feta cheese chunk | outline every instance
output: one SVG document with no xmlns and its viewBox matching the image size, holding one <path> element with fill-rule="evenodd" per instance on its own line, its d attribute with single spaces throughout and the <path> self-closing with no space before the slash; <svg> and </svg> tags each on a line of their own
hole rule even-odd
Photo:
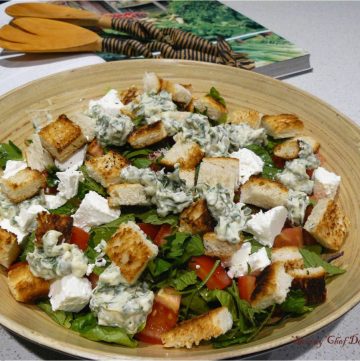
<svg viewBox="0 0 360 361">
<path fill-rule="evenodd" d="M 315 170 L 313 174 L 314 186 L 314 196 L 318 199 L 325 198 L 329 198 L 334 199 L 336 195 L 339 185 L 341 181 L 341 177 L 332 172 L 329 171 L 322 167 L 320 167 Z"/>
<path fill-rule="evenodd" d="M 82 310 L 89 302 L 92 294 L 92 289 L 90 281 L 86 278 L 79 278 L 71 274 L 64 277 L 55 281 L 51 284 L 49 294 L 51 306 L 53 311 L 59 310 L 69 312 L 78 312 Z"/>
<path fill-rule="evenodd" d="M 242 148 L 237 151 L 230 154 L 230 157 L 239 159 L 239 180 L 240 184 L 246 183 L 252 175 L 260 174 L 263 170 L 264 164 L 263 160 L 260 157 L 250 150 L 246 148 Z"/>
<path fill-rule="evenodd" d="M 47 212 L 45 208 L 40 205 L 37 205 L 33 204 L 35 205 L 30 205 L 28 208 L 24 207 L 21 208 L 19 214 L 14 218 L 19 227 L 23 232 L 28 233 L 29 233 L 35 229 L 34 224 L 35 221 L 38 214 L 39 213 L 44 211 Z"/>
<path fill-rule="evenodd" d="M 96 226 L 110 222 L 116 219 L 120 216 L 120 210 L 111 209 L 108 204 L 107 199 L 101 196 L 97 193 L 93 191 L 89 191 L 86 195 L 75 214 L 73 215 L 74 221 L 74 225 L 83 229 L 89 231 L 91 227 Z"/>
<path fill-rule="evenodd" d="M 280 233 L 284 225 L 287 218 L 287 209 L 283 206 L 278 206 L 264 213 L 261 211 L 251 217 L 247 224 L 247 231 L 252 234 L 257 241 L 263 245 L 266 246 L 272 247 L 274 242 L 275 237 Z"/>
<path fill-rule="evenodd" d="M 117 90 L 113 89 L 109 90 L 106 95 L 101 98 L 97 100 L 90 100 L 89 105 L 89 112 L 92 113 L 94 109 L 92 108 L 96 107 L 99 107 L 107 114 L 115 116 L 119 114 L 120 109 L 124 106 L 120 100 L 118 94 Z"/>
<path fill-rule="evenodd" d="M 250 242 L 247 242 L 243 244 L 239 250 L 235 252 L 231 258 L 230 263 L 230 268 L 228 272 L 229 277 L 233 278 L 235 277 L 239 277 L 247 274 L 248 272 L 248 263 L 251 251 L 251 246 Z"/>
<path fill-rule="evenodd" d="M 253 272 L 259 270 L 261 271 L 266 267 L 271 264 L 271 262 L 267 254 L 266 249 L 267 248 L 263 247 L 261 249 L 256 252 L 252 253 L 249 257 L 248 262 L 252 273 Z"/>
<path fill-rule="evenodd" d="M 19 161 L 9 160 L 6 163 L 6 167 L 3 174 L 2 178 L 5 179 L 7 179 L 13 176 L 18 173 L 18 172 L 27 168 L 27 163 L 23 161 Z"/>
<path fill-rule="evenodd" d="M 78 150 L 66 160 L 62 162 L 59 161 L 55 159 L 55 163 L 56 167 L 62 171 L 65 171 L 69 169 L 78 169 L 84 162 L 86 154 L 87 149 L 87 145 L 84 146 Z"/>
</svg>

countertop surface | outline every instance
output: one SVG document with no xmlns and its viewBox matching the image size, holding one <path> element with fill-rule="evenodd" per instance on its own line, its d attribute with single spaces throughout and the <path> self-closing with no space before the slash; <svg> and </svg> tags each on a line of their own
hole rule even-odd
<svg viewBox="0 0 360 361">
<path fill-rule="evenodd" d="M 276 2 L 268 1 L 262 2 L 226 1 L 228 5 L 250 17 L 277 33 L 292 41 L 310 52 L 313 71 L 284 80 L 286 82 L 296 86 L 313 94 L 332 105 L 360 125 L 360 48 L 358 39 L 360 12 L 360 2 L 335 2 L 287 1 Z M 360 304 L 343 317 L 316 333 L 296 342 L 254 357 L 256 359 L 321 359 L 359 359 L 360 353 Z M 71 359 L 67 356 L 41 347 L 26 341 L 6 330 L 0 326 L 0 359 L 41 359 L 48 360 Z M 6 76 L 6 70 L 2 65 L 0 56 L 0 70 Z M 3 93 L 2 86 L 0 80 L 0 93 Z M 0 13 L 4 8 L 0 5 Z M 90 59 L 89 63 L 97 61 Z"/>
</svg>

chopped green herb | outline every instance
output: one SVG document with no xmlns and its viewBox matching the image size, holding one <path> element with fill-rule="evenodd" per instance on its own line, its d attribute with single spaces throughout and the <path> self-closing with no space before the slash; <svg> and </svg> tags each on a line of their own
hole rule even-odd
<svg viewBox="0 0 360 361">
<path fill-rule="evenodd" d="M 215 87 L 211 87 L 210 91 L 208 95 L 209 96 L 219 103 L 226 107 L 226 103 L 224 99 L 220 94 L 218 90 Z"/>
<path fill-rule="evenodd" d="M 23 160 L 22 153 L 20 149 L 11 141 L 9 141 L 8 144 L 4 143 L 0 143 L 0 166 L 3 170 L 4 169 L 8 160 Z"/>
</svg>

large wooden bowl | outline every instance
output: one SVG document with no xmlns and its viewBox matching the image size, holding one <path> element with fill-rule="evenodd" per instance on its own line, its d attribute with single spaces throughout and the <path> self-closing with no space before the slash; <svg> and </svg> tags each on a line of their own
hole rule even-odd
<svg viewBox="0 0 360 361">
<path fill-rule="evenodd" d="M 85 108 L 89 99 L 102 96 L 109 88 L 123 89 L 132 85 L 141 85 L 143 73 L 147 71 L 154 71 L 162 77 L 184 83 L 191 83 L 197 94 L 208 92 L 211 86 L 215 86 L 225 98 L 230 108 L 237 106 L 246 106 L 257 109 L 264 113 L 294 113 L 304 120 L 307 133 L 317 138 L 321 144 L 321 152 L 326 160 L 326 167 L 341 175 L 342 179 L 340 194 L 340 200 L 351 221 L 351 231 L 344 247 L 345 255 L 339 263 L 348 270 L 345 274 L 335 279 L 328 285 L 328 300 L 313 312 L 274 328 L 267 328 L 252 343 L 221 349 L 214 349 L 210 346 L 196 347 L 190 350 L 164 349 L 159 346 L 141 344 L 139 348 L 133 349 L 86 340 L 75 333 L 57 325 L 49 317 L 34 306 L 21 304 L 14 301 L 8 290 L 4 270 L 0 276 L 0 290 L 1 294 L 0 323 L 18 334 L 39 344 L 84 358 L 134 359 L 138 358 L 203 359 L 215 359 L 245 355 L 273 348 L 309 334 L 337 319 L 360 301 L 360 275 L 359 271 L 360 245 L 357 232 L 360 224 L 360 194 L 359 190 L 360 178 L 360 130 L 348 119 L 333 108 L 313 96 L 282 82 L 253 73 L 218 65 L 184 61 L 135 60 L 101 64 L 65 72 L 36 81 L 0 97 L 0 142 L 11 140 L 21 146 L 32 131 L 31 119 L 38 113 L 47 110 L 54 118 L 63 112 L 70 116 L 81 108 Z"/>
</svg>

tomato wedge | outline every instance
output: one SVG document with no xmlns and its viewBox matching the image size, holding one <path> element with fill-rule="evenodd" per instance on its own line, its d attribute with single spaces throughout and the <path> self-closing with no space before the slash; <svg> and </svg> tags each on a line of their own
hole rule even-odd
<svg viewBox="0 0 360 361">
<path fill-rule="evenodd" d="M 172 228 L 171 225 L 167 224 L 162 224 L 164 225 L 161 225 L 160 229 L 154 239 L 154 243 L 158 246 L 162 245 L 162 244 L 166 243 L 166 241 L 165 237 L 169 236 L 172 232 Z"/>
<path fill-rule="evenodd" d="M 278 168 L 283 169 L 285 165 L 286 161 L 285 159 L 278 157 L 274 155 L 273 154 L 272 158 L 274 165 Z"/>
<path fill-rule="evenodd" d="M 303 235 L 304 245 L 311 245 L 318 244 L 317 240 L 308 232 L 304 229 L 303 230 Z"/>
<path fill-rule="evenodd" d="M 88 246 L 88 242 L 90 237 L 89 233 L 78 227 L 74 226 L 73 226 L 71 235 L 70 242 L 68 243 L 75 244 L 82 250 L 86 250 L 86 249 Z"/>
<path fill-rule="evenodd" d="M 256 277 L 251 275 L 246 275 L 238 278 L 238 283 L 239 297 L 249 302 L 251 301 L 251 296 L 255 288 L 256 284 Z"/>
<path fill-rule="evenodd" d="M 143 330 L 136 335 L 137 339 L 143 342 L 153 344 L 162 344 L 161 336 L 164 332 L 168 331 L 174 327 L 177 323 L 178 313 L 176 313 L 171 309 L 167 307 L 162 303 L 158 301 L 156 297 L 155 298 L 152 310 L 150 314 L 148 315 L 145 327 Z"/>
<path fill-rule="evenodd" d="M 152 240 L 154 240 L 161 227 L 159 226 L 146 223 L 138 223 L 138 225 L 143 232 Z"/>
<path fill-rule="evenodd" d="M 195 271 L 197 275 L 200 279 L 204 281 L 207 277 L 211 271 L 214 266 L 216 259 L 206 256 L 200 256 L 198 257 L 194 257 L 190 260 L 189 264 L 189 268 L 194 271 Z M 230 277 L 227 274 L 224 268 L 219 264 L 215 271 L 206 284 L 209 290 L 216 289 L 223 289 L 231 285 L 232 281 Z"/>
<path fill-rule="evenodd" d="M 91 284 L 93 289 L 96 287 L 99 279 L 99 276 L 94 273 L 92 273 L 88 276 L 87 277 Z"/>
<path fill-rule="evenodd" d="M 295 227 L 291 228 L 284 228 L 281 232 L 275 239 L 273 247 L 277 248 L 289 246 L 302 247 L 304 243 L 303 240 L 303 236 L 302 227 Z"/>
</svg>

